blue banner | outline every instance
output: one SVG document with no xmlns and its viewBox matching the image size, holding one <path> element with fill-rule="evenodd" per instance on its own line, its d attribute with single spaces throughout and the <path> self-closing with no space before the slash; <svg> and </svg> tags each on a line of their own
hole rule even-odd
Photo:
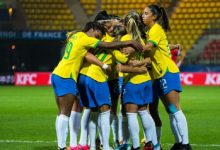
<svg viewBox="0 0 220 150">
<path fill-rule="evenodd" d="M 66 32 L 62 31 L 19 31 L 21 32 L 17 31 L 0 31 L 0 39 L 27 39 L 36 40 L 34 39 L 39 40 L 62 40 L 66 39 Z"/>
</svg>

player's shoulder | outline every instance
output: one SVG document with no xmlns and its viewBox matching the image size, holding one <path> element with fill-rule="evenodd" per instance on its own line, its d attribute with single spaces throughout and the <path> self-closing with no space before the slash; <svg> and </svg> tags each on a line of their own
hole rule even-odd
<svg viewBox="0 0 220 150">
<path fill-rule="evenodd" d="M 131 40 L 132 38 L 130 34 L 125 34 L 127 35 L 122 36 L 121 41 Z"/>
</svg>

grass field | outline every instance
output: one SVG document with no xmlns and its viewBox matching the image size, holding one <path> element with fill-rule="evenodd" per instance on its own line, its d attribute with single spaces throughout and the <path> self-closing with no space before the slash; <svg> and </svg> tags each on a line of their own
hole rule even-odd
<svg viewBox="0 0 220 150">
<path fill-rule="evenodd" d="M 0 86 L 0 150 L 51 150 L 56 150 L 56 141 L 54 125 L 56 114 L 56 107 L 53 92 L 51 87 L 24 87 L 4 86 Z M 183 87 L 184 92 L 181 95 L 181 104 L 188 121 L 190 142 L 191 142 L 194 150 L 220 150 L 220 87 Z M 164 150 L 168 150 L 171 145 L 174 141 L 169 126 L 168 117 L 166 114 L 162 105 L 160 105 L 160 110 L 163 123 L 162 139 L 161 142 Z"/>
</svg>

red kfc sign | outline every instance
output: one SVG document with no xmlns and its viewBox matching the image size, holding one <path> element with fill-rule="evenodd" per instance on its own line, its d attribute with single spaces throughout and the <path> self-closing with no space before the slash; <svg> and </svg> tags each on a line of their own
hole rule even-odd
<svg viewBox="0 0 220 150">
<path fill-rule="evenodd" d="M 192 86 L 190 85 L 197 86 L 220 86 L 220 73 L 210 72 L 212 73 L 200 72 L 193 72 L 195 73 L 189 72 L 181 72 L 180 75 L 181 84 L 183 85 Z M 51 80 L 50 79 L 51 73 L 49 72 L 29 72 L 25 73 L 17 72 L 19 73 L 15 73 L 15 85 L 22 86 L 37 85 L 35 86 L 49 85 L 51 84 Z"/>
<path fill-rule="evenodd" d="M 15 85 L 23 86 L 30 85 L 49 85 L 51 84 L 50 77 L 51 73 L 47 72 L 29 72 L 25 73 L 17 72 L 19 73 L 15 73 Z"/>
<path fill-rule="evenodd" d="M 207 85 L 208 86 L 220 86 L 220 73 L 216 73 L 212 72 L 211 73 L 201 72 L 189 73 L 191 72 L 184 72 L 180 74 L 181 84 L 184 85 L 188 85 L 203 86 Z"/>
</svg>

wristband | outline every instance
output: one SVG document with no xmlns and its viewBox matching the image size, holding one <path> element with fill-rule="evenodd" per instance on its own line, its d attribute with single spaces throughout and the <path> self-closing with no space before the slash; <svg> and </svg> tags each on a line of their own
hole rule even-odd
<svg viewBox="0 0 220 150">
<path fill-rule="evenodd" d="M 103 64 L 102 67 L 102 69 L 106 70 L 108 67 L 108 65 L 107 64 Z"/>
</svg>

